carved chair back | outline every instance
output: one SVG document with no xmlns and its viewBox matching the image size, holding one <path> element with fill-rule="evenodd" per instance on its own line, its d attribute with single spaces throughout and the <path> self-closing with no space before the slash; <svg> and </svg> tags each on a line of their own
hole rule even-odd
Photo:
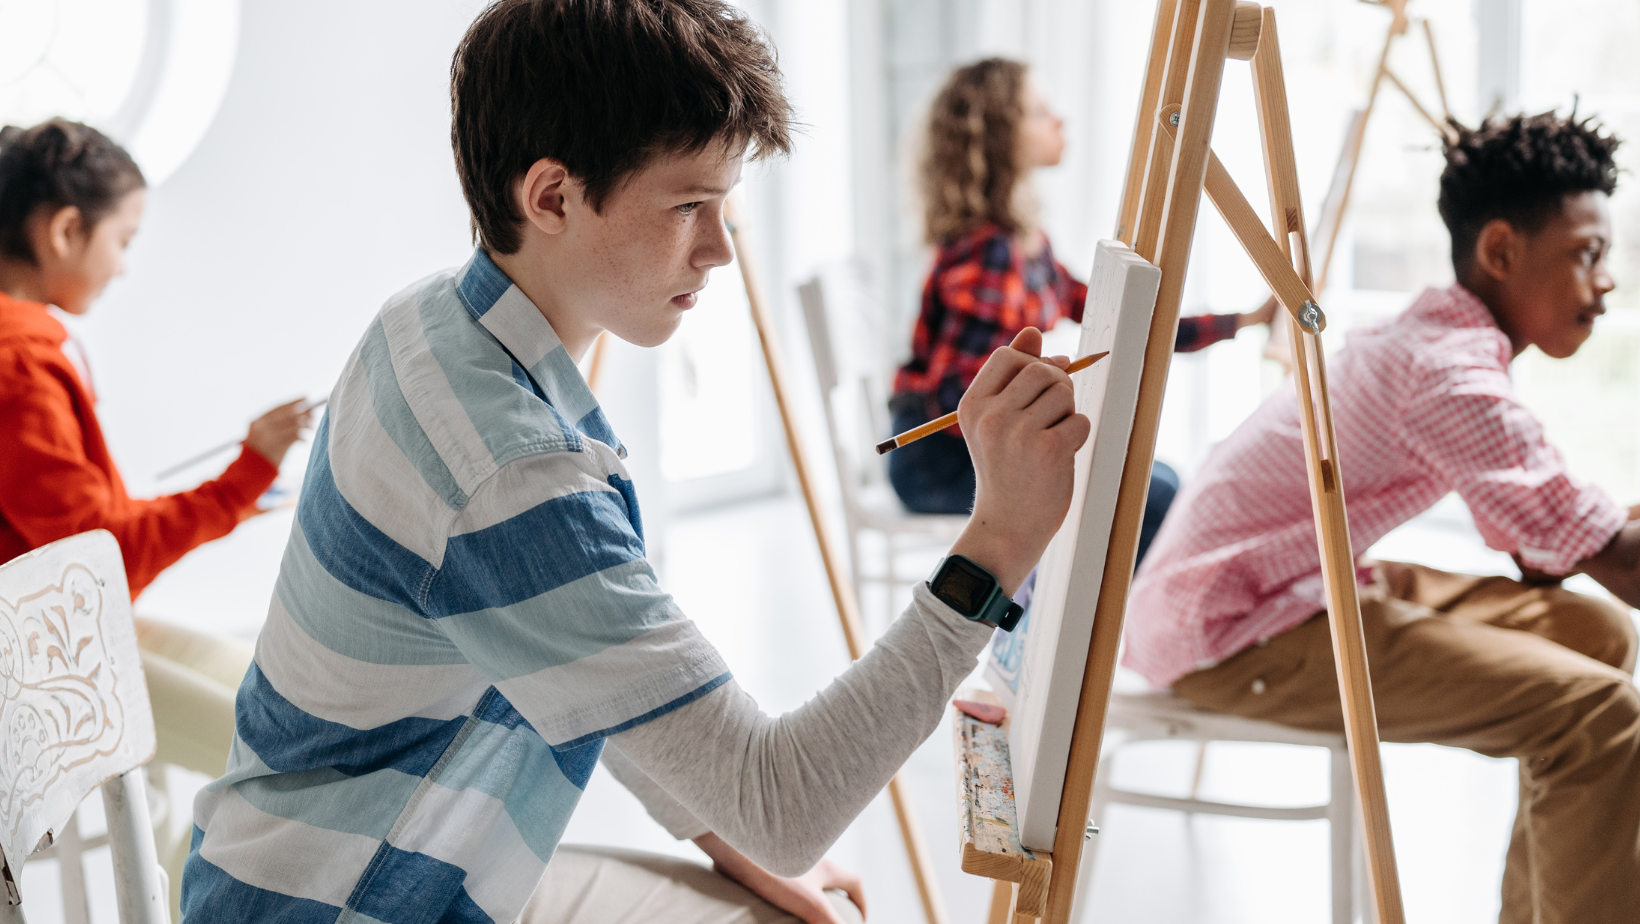
<svg viewBox="0 0 1640 924">
<path fill-rule="evenodd" d="M 0 921 L 21 920 L 21 870 L 29 855 L 50 847 L 73 822 L 74 811 L 91 791 L 102 786 L 122 924 L 167 922 L 163 874 L 157 864 L 140 767 L 153 756 L 157 740 L 133 622 L 129 590 L 117 541 L 107 530 L 95 530 L 54 542 L 0 566 L 0 880 L 3 884 Z"/>
</svg>

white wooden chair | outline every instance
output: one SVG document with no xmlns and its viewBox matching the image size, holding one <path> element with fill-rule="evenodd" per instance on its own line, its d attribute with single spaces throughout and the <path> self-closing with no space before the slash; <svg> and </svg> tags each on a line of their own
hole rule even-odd
<svg viewBox="0 0 1640 924">
<path fill-rule="evenodd" d="M 5 886 L 0 922 L 23 922 L 21 888 L 23 862 L 57 844 L 61 868 L 65 924 L 86 924 L 88 916 L 80 854 L 106 841 L 112 856 L 120 924 L 169 924 L 166 883 L 157 861 L 141 766 L 155 754 L 155 731 L 133 624 L 129 590 L 117 541 L 106 530 L 95 530 L 55 542 L 0 566 L 0 879 Z M 103 838 L 81 840 L 74 815 L 82 800 L 100 785 L 108 832 Z"/>
<path fill-rule="evenodd" d="M 1292 821 L 1327 819 L 1330 828 L 1331 916 L 1332 924 L 1349 924 L 1356 919 L 1356 875 L 1362 862 L 1355 830 L 1356 810 L 1347 745 L 1343 734 L 1317 733 L 1210 711 L 1163 691 L 1113 692 L 1106 722 L 1116 734 L 1103 751 L 1090 807 L 1090 823 L 1100 828 L 1107 805 L 1122 804 L 1203 814 Z M 1266 743 L 1327 748 L 1330 753 L 1329 798 L 1326 803 L 1305 806 L 1277 807 L 1219 802 L 1198 798 L 1206 747 L 1212 742 Z M 1116 756 L 1126 745 L 1157 740 L 1182 740 L 1199 742 L 1197 762 L 1189 794 L 1180 797 L 1123 789 L 1110 783 Z M 1091 882 L 1099 836 L 1091 837 L 1082 857 L 1081 882 Z M 1364 911 L 1366 921 L 1372 921 L 1371 911 Z"/>
<path fill-rule="evenodd" d="M 884 585 L 891 596 L 897 586 L 911 586 L 927 577 L 921 569 L 904 575 L 895 564 L 903 554 L 942 553 L 956 538 L 969 518 L 965 515 L 935 515 L 907 512 L 891 488 L 883 458 L 874 451 L 875 444 L 890 434 L 887 413 L 886 365 L 882 348 L 886 340 L 882 310 L 871 293 L 865 265 L 856 258 L 822 267 L 816 276 L 798 286 L 840 487 L 853 580 L 858 597 L 867 585 Z M 878 533 L 885 548 L 881 560 L 869 568 L 863 558 L 861 537 Z"/>
</svg>

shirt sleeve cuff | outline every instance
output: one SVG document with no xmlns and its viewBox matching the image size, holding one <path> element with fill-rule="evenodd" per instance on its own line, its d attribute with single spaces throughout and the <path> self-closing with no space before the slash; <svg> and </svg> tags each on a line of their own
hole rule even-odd
<svg viewBox="0 0 1640 924">
<path fill-rule="evenodd" d="M 1568 574 L 1581 563 L 1604 549 L 1628 521 L 1628 511 L 1601 495 L 1588 515 L 1580 524 L 1565 531 L 1571 538 L 1566 547 L 1547 549 L 1521 544 L 1517 550 L 1520 560 L 1529 567 L 1556 576 Z"/>
<path fill-rule="evenodd" d="M 1211 316 L 1210 331 L 1210 342 L 1218 342 L 1234 338 L 1238 332 L 1239 314 L 1220 314 Z"/>
<path fill-rule="evenodd" d="M 272 486 L 279 473 L 278 469 L 258 452 L 247 445 L 242 445 L 240 454 L 216 480 L 233 493 L 239 509 L 248 509 Z"/>
<path fill-rule="evenodd" d="M 931 620 L 945 626 L 947 630 L 968 642 L 977 644 L 972 653 L 976 655 L 992 637 L 993 627 L 980 622 L 967 619 L 933 594 L 926 582 L 919 582 L 914 588 L 912 608 L 920 610 Z"/>
</svg>

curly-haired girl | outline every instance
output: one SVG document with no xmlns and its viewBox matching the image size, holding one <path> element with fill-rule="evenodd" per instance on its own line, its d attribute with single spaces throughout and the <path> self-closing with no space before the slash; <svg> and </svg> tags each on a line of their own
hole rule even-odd
<svg viewBox="0 0 1640 924">
<path fill-rule="evenodd" d="M 1059 164 L 1064 148 L 1062 124 L 1023 63 L 992 57 L 953 71 L 932 104 L 920 177 L 926 240 L 939 249 L 924 288 L 909 361 L 898 371 L 890 404 L 895 432 L 902 432 L 953 410 L 986 358 L 1028 326 L 1047 330 L 1064 318 L 1080 323 L 1087 288 L 1057 261 L 1039 224 L 1030 181 L 1033 170 Z M 889 477 L 907 508 L 922 513 L 966 513 L 971 510 L 976 486 L 973 464 L 960 431 L 956 427 L 896 450 L 889 457 Z M 1175 349 L 1189 352 L 1233 336 L 1241 327 L 1269 321 L 1273 302 L 1253 313 L 1182 318 Z M 1160 462 L 1154 469 L 1139 550 L 1141 558 L 1179 484 L 1176 474 Z"/>
</svg>

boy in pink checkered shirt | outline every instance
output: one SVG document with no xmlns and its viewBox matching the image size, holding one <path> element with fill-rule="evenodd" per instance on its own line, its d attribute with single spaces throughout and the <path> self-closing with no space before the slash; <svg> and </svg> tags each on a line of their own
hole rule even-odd
<svg viewBox="0 0 1640 924">
<path fill-rule="evenodd" d="M 1399 318 L 1353 335 L 1332 363 L 1332 393 L 1353 547 L 1364 549 L 1453 490 L 1465 500 L 1488 546 L 1514 554 L 1524 578 L 1468 576 L 1394 562 L 1359 562 L 1362 608 L 1380 731 L 1384 740 L 1439 743 L 1521 760 L 1521 802 L 1505 865 L 1501 922 L 1632 921 L 1640 908 L 1640 698 L 1633 681 L 1638 638 L 1627 608 L 1560 588 L 1563 576 L 1586 572 L 1626 603 L 1640 605 L 1640 524 L 1599 490 L 1574 480 L 1538 422 L 1513 393 L 1508 365 L 1530 345 L 1556 358 L 1571 357 L 1588 337 L 1614 282 L 1606 263 L 1612 235 L 1607 199 L 1616 185 L 1615 140 L 1589 122 L 1547 114 L 1489 120 L 1475 131 L 1456 126 L 1441 181 L 1440 211 L 1452 237 L 1456 285 L 1425 291 Z M 1174 506 L 1134 584 L 1125 661 L 1148 679 L 1210 709 L 1311 729 L 1343 731 L 1295 395 L 1281 389 L 1217 449 Z"/>
</svg>

